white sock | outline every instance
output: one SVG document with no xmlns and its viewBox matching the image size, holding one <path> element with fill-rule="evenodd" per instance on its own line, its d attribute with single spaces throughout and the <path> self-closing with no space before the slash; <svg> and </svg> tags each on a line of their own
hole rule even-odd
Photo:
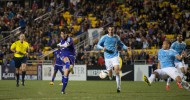
<svg viewBox="0 0 190 100">
<path fill-rule="evenodd" d="M 151 75 L 148 79 L 151 84 L 155 79 L 155 77 L 156 79 L 155 74 L 151 74 Z"/>
<path fill-rule="evenodd" d="M 170 85 L 171 79 L 171 78 L 170 76 L 167 80 L 167 85 Z"/>
<path fill-rule="evenodd" d="M 121 84 L 121 80 L 120 75 L 117 75 L 116 73 L 116 78 L 117 88 L 119 88 L 120 90 L 121 86 L 120 88 Z"/>
</svg>

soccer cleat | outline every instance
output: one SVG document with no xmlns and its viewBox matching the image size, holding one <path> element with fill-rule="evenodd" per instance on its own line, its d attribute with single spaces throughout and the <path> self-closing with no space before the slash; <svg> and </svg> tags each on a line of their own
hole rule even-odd
<svg viewBox="0 0 190 100">
<path fill-rule="evenodd" d="M 73 65 L 70 65 L 70 70 L 69 71 L 73 74 L 74 74 L 73 67 Z"/>
<path fill-rule="evenodd" d="M 16 87 L 19 87 L 19 84 L 16 84 Z"/>
<path fill-rule="evenodd" d="M 166 90 L 169 91 L 170 89 L 170 85 L 166 85 Z"/>
<path fill-rule="evenodd" d="M 121 91 L 121 89 L 119 88 L 117 88 L 117 93 L 120 93 Z"/>
<path fill-rule="evenodd" d="M 64 83 L 60 83 L 58 84 L 62 86 L 63 84 Z"/>
<path fill-rule="evenodd" d="M 67 93 L 62 91 L 61 94 L 67 94 Z"/>
<path fill-rule="evenodd" d="M 151 86 L 151 85 L 147 77 L 148 76 L 143 75 L 143 79 L 145 83 L 146 81 L 147 85 Z"/>
<path fill-rule="evenodd" d="M 183 88 L 181 84 L 178 82 L 176 83 L 179 89 L 182 89 Z"/>
<path fill-rule="evenodd" d="M 50 82 L 49 85 L 54 85 L 54 82 Z"/>
</svg>

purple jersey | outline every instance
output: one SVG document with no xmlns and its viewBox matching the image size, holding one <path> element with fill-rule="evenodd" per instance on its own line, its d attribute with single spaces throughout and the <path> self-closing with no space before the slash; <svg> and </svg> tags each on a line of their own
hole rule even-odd
<svg viewBox="0 0 190 100">
<path fill-rule="evenodd" d="M 61 43 L 60 41 L 61 45 L 65 43 L 68 43 L 70 45 L 68 47 L 64 48 L 61 49 L 61 57 L 59 58 L 64 59 L 66 57 L 68 57 L 72 65 L 73 63 L 74 65 L 75 59 L 75 55 L 76 55 L 73 41 L 71 37 L 67 37 L 66 39 L 61 39 Z"/>
<path fill-rule="evenodd" d="M 63 66 L 64 65 L 63 62 L 60 57 L 61 53 L 61 50 L 58 50 L 54 52 L 54 57 L 56 58 L 55 65 L 59 66 Z"/>
<path fill-rule="evenodd" d="M 61 50 L 63 55 L 71 55 L 75 56 L 76 53 L 75 52 L 74 44 L 72 38 L 71 37 L 67 37 L 64 41 L 64 39 L 61 39 L 61 43 L 60 41 L 61 45 L 65 43 L 65 42 L 69 43 L 69 46 L 65 48 L 62 48 Z"/>
</svg>

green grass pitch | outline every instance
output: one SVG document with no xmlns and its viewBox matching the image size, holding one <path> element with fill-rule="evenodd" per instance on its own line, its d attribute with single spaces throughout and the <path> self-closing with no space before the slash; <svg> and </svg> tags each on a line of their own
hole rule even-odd
<svg viewBox="0 0 190 100">
<path fill-rule="evenodd" d="M 26 86 L 22 86 L 16 87 L 15 80 L 1 80 L 0 83 L 0 100 L 189 100 L 190 98 L 190 92 L 184 89 L 180 89 L 176 86 L 175 82 L 171 83 L 171 90 L 166 92 L 165 87 L 165 82 L 157 82 L 153 83 L 151 87 L 147 86 L 144 82 L 136 82 L 122 81 L 122 88 L 121 93 L 116 93 L 116 82 L 114 81 L 69 81 L 69 83 L 66 90 L 67 94 L 61 94 L 60 90 L 62 86 L 58 86 L 59 82 L 57 80 L 53 86 L 49 86 L 49 81 L 26 81 Z"/>
</svg>

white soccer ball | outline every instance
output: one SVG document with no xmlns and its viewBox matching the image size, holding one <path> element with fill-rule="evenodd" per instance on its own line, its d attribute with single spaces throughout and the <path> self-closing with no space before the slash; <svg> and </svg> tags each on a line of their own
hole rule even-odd
<svg viewBox="0 0 190 100">
<path fill-rule="evenodd" d="M 99 75 L 99 76 L 101 79 L 105 79 L 108 75 L 109 74 L 105 71 L 101 71 Z"/>
</svg>

